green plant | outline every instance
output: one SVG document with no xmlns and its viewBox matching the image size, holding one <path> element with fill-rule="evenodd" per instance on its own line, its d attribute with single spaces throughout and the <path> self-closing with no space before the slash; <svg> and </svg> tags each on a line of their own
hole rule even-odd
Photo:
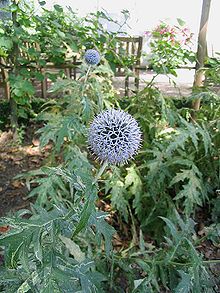
<svg viewBox="0 0 220 293">
<path fill-rule="evenodd" d="M 201 254 L 195 249 L 198 239 L 196 238 L 195 223 L 192 219 L 183 220 L 181 216 L 176 212 L 171 216 L 172 220 L 162 217 L 161 218 L 166 224 L 165 232 L 166 234 L 165 239 L 157 246 L 144 240 L 145 235 L 140 229 L 139 240 L 136 247 L 131 247 L 122 253 L 115 256 L 114 266 L 114 272 L 123 272 L 124 277 L 129 285 L 129 292 L 137 293 L 147 292 L 151 293 L 158 292 L 173 292 L 177 293 L 184 292 L 215 292 L 217 280 L 211 273 L 211 267 L 212 263 L 218 263 L 218 260 L 209 261 L 203 259 Z M 123 292 L 118 284 L 118 292 Z M 115 273 L 114 275 L 114 281 L 118 280 Z"/>
<path fill-rule="evenodd" d="M 217 57 L 215 58 L 207 58 L 205 65 L 206 69 L 205 70 L 205 75 L 206 79 L 205 82 L 205 86 L 218 86 L 220 79 L 219 81 L 220 69 L 220 57 L 219 59 L 220 53 L 216 53 Z"/>
<path fill-rule="evenodd" d="M 95 187 L 88 186 L 84 188 L 89 188 L 85 193 L 85 204 L 82 205 L 79 198 L 72 204 L 72 208 L 67 210 L 64 206 L 54 206 L 49 212 L 35 205 L 31 210 L 21 210 L 15 217 L 1 219 L 1 225 L 9 225 L 9 232 L 0 236 L 0 245 L 5 248 L 4 255 L 5 269 L 1 268 L 0 272 L 1 276 L 1 292 L 14 292 L 14 290 L 21 292 L 51 292 L 76 292 L 81 289 L 84 292 L 97 292 L 101 287 L 101 282 L 105 280 L 102 274 L 96 270 L 95 262 L 90 259 L 88 247 L 86 247 L 86 239 L 78 239 L 77 235 L 85 228 L 89 231 L 85 234 L 96 236 L 97 243 L 100 243 L 102 235 L 106 241 L 106 251 L 108 255 L 111 245 L 110 240 L 114 230 L 105 221 L 105 213 L 99 213 L 94 210 L 94 201 L 96 197 Z M 79 244 L 83 247 L 81 251 Z"/>
<path fill-rule="evenodd" d="M 97 183 L 98 177 L 93 177 L 93 167 L 84 154 L 73 144 L 76 138 L 72 136 L 68 138 L 73 143 L 67 145 L 64 154 L 64 166 L 49 167 L 26 174 L 27 181 L 29 185 L 33 183 L 38 184 L 28 196 L 38 196 L 36 205 L 32 206 L 31 210 L 21 210 L 12 217 L 1 218 L 1 227 L 9 227 L 8 231 L 0 236 L 0 245 L 4 250 L 4 260 L 5 268 L 0 271 L 2 279 L 1 286 L 1 292 L 12 292 L 16 290 L 20 292 L 76 292 L 80 290 L 84 292 L 101 292 L 102 282 L 106 280 L 101 273 L 97 270 L 95 262 L 91 259 L 91 248 L 96 247 L 100 250 L 104 238 L 105 242 L 105 253 L 109 256 L 111 249 L 111 238 L 115 231 L 106 221 L 107 214 L 96 210 L 95 204 L 97 199 Z M 60 151 L 61 146 L 66 140 L 66 136 L 69 132 L 70 120 L 70 116 L 67 116 L 69 120 L 58 137 L 53 136 L 58 147 L 55 152 Z M 75 129 L 82 136 L 83 126 Z M 79 104 L 79 110 L 84 108 Z M 83 230 L 82 238 L 80 235 Z M 35 179 L 28 181 L 34 177 Z"/>
</svg>

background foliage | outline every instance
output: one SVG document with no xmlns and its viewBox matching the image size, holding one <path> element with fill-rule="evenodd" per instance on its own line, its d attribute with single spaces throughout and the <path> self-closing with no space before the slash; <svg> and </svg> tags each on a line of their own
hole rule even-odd
<svg viewBox="0 0 220 293">
<path fill-rule="evenodd" d="M 151 32 L 148 31 L 144 33 L 150 38 L 150 45 L 151 51 L 150 56 L 147 57 L 149 64 L 153 69 L 156 73 L 169 74 L 177 76 L 176 69 L 188 65 L 188 66 L 195 61 L 195 55 L 192 50 L 192 41 L 193 35 L 188 28 L 183 20 L 177 18 L 177 24 L 172 25 L 162 22 Z"/>
</svg>

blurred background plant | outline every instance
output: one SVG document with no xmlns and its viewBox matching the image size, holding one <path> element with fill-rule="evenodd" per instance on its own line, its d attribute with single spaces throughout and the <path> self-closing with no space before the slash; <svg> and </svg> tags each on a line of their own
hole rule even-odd
<svg viewBox="0 0 220 293">
<path fill-rule="evenodd" d="M 33 109 L 34 98 L 39 96 L 39 89 L 42 88 L 44 81 L 49 79 L 53 82 L 58 79 L 67 78 L 67 73 L 64 68 L 66 63 L 73 64 L 74 58 L 81 61 L 85 50 L 93 48 L 97 49 L 101 55 L 106 57 L 108 62 L 114 71 L 115 59 L 120 60 L 114 49 L 116 41 L 116 33 L 112 33 L 103 28 L 101 20 L 106 19 L 110 22 L 116 22 L 103 12 L 91 13 L 84 18 L 80 17 L 70 9 L 66 11 L 59 5 L 54 5 L 53 10 L 48 10 L 44 8 L 45 2 L 41 0 L 42 11 L 39 15 L 35 13 L 35 8 L 31 3 L 24 1 L 12 1 L 6 9 L 10 17 L 0 22 L 0 55 L 4 60 L 3 66 L 9 70 L 10 94 L 9 108 L 10 108 L 11 125 L 15 132 L 21 120 L 35 114 L 34 110 L 39 111 L 39 109 Z M 127 14 L 125 10 L 123 13 L 126 24 Z M 126 64 L 126 57 L 125 59 L 121 64 Z M 48 68 L 55 68 L 58 70 L 51 70 Z M 122 29 L 123 24 L 118 28 Z"/>
<path fill-rule="evenodd" d="M 188 28 L 183 20 L 177 18 L 177 24 L 171 25 L 165 22 L 161 22 L 156 28 L 151 31 L 148 31 L 144 34 L 151 38 L 149 42 L 150 46 L 150 54 L 148 58 L 149 67 L 153 69 L 156 73 L 165 74 L 169 74 L 177 76 L 176 69 L 177 69 L 185 65 L 190 65 L 195 62 L 195 55 L 192 51 L 192 41 L 193 35 Z"/>
</svg>

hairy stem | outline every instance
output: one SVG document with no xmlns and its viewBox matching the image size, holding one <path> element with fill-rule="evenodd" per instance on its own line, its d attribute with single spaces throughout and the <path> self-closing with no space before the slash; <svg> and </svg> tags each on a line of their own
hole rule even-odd
<svg viewBox="0 0 220 293">
<path fill-rule="evenodd" d="M 91 65 L 90 64 L 86 73 L 84 82 L 82 88 L 81 96 L 83 97 L 86 86 L 86 85 L 89 75 L 91 69 Z"/>
<path fill-rule="evenodd" d="M 104 162 L 97 174 L 93 182 L 93 185 L 96 184 L 99 179 L 104 172 L 107 166 L 108 166 L 108 162 L 106 161 L 104 161 Z"/>
</svg>

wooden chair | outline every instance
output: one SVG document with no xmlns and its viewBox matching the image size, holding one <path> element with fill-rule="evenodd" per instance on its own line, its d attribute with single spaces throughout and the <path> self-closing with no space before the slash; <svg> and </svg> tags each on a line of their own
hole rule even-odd
<svg viewBox="0 0 220 293">
<path fill-rule="evenodd" d="M 141 66 L 141 58 L 143 42 L 143 38 L 140 36 L 138 37 L 117 37 L 116 49 L 116 53 L 119 57 L 122 56 L 122 58 L 128 58 L 130 64 L 129 64 L 127 68 L 125 68 L 123 64 L 118 63 L 117 65 L 116 63 L 116 77 L 121 77 L 119 76 L 125 77 L 125 95 L 128 96 L 129 94 L 129 74 L 127 69 L 131 70 L 135 78 L 134 85 L 135 83 L 135 90 L 138 91 L 139 89 L 140 70 L 146 70 L 146 66 Z"/>
</svg>

